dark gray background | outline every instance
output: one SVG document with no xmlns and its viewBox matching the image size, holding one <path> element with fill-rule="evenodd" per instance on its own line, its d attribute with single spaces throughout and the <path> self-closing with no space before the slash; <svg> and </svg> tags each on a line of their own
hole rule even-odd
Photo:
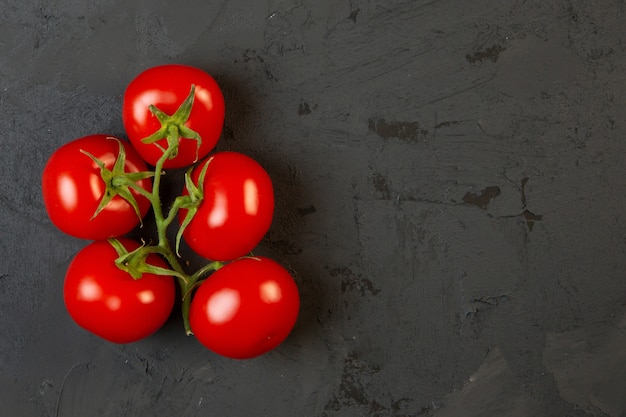
<svg viewBox="0 0 626 417">
<path fill-rule="evenodd" d="M 621 0 L 453 0 L 425 1 L 369 0 L 164 1 L 0 0 L 0 416 L 435 416 L 626 416 L 626 219 L 626 110 L 626 6 Z M 276 220 L 261 250 L 294 270 L 302 298 L 302 311 L 291 337 L 274 352 L 248 362 L 220 358 L 184 335 L 177 313 L 158 334 L 135 344 L 114 346 L 74 326 L 62 303 L 62 284 L 67 263 L 86 242 L 63 235 L 48 222 L 40 194 L 40 173 L 49 155 L 62 144 L 89 133 L 123 134 L 120 99 L 127 83 L 144 68 L 171 61 L 199 66 L 216 77 L 226 95 L 227 121 L 219 148 L 243 151 L 263 163 L 275 180 L 278 202 Z"/>
</svg>

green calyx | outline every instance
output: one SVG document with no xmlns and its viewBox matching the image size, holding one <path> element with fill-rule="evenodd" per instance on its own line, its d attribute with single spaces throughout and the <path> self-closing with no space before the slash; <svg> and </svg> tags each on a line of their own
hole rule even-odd
<svg viewBox="0 0 626 417">
<path fill-rule="evenodd" d="M 200 135 L 195 131 L 185 126 L 190 116 L 194 101 L 195 93 L 195 86 L 191 84 L 191 89 L 189 94 L 172 116 L 165 113 L 153 105 L 149 106 L 150 112 L 159 120 L 161 127 L 156 132 L 142 140 L 143 143 L 150 144 L 154 144 L 158 147 L 165 153 L 165 148 L 157 142 L 166 138 L 169 159 L 173 159 L 177 156 L 179 142 L 181 138 L 191 139 L 196 141 L 196 158 L 193 162 L 197 161 L 200 147 L 202 141 Z"/>
<path fill-rule="evenodd" d="M 197 212 L 200 205 L 204 197 L 204 180 L 208 166 L 212 158 L 205 163 L 200 173 L 197 185 L 193 183 L 191 176 L 192 168 L 188 169 L 185 175 L 185 184 L 188 195 L 178 197 L 176 203 L 179 207 L 188 210 L 180 226 L 176 236 L 176 253 L 179 254 L 180 241 L 181 241 L 183 234 Z"/>
<path fill-rule="evenodd" d="M 151 246 L 143 245 L 136 249 L 130 252 L 123 246 L 119 240 L 115 239 L 108 239 L 109 243 L 113 246 L 117 253 L 118 257 L 115 262 L 116 266 L 120 269 L 128 273 L 135 280 L 140 279 L 144 273 L 148 273 L 158 275 L 171 276 L 175 276 L 182 279 L 187 279 L 182 275 L 170 269 L 149 264 L 146 260 L 149 255 L 155 253 L 161 253 L 161 249 L 157 246 Z"/>
<path fill-rule="evenodd" d="M 105 163 L 88 152 L 83 150 L 80 151 L 89 157 L 100 169 L 101 177 L 105 184 L 105 191 L 96 210 L 92 216 L 93 220 L 117 195 L 130 204 L 141 222 L 142 218 L 138 204 L 135 197 L 129 189 L 139 189 L 137 182 L 154 176 L 154 172 L 149 171 L 130 173 L 125 172 L 125 165 L 126 155 L 124 147 L 121 141 L 116 138 L 110 137 L 109 139 L 117 141 L 119 146 L 119 153 L 112 169 L 106 168 Z"/>
</svg>

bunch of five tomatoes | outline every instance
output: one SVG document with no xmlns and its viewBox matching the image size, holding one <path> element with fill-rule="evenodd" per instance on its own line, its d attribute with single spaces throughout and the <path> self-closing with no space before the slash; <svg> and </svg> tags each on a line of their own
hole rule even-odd
<svg viewBox="0 0 626 417">
<path fill-rule="evenodd" d="M 251 252 L 269 230 L 274 213 L 274 193 L 270 176 L 258 162 L 242 153 L 226 151 L 212 152 L 222 133 L 225 111 L 224 97 L 216 81 L 204 71 L 187 65 L 161 65 L 145 70 L 129 83 L 123 97 L 122 118 L 128 141 L 104 134 L 95 134 L 75 139 L 59 148 L 50 156 L 42 175 L 43 199 L 49 218 L 61 231 L 78 238 L 93 241 L 81 250 L 70 263 L 64 281 L 64 302 L 69 315 L 82 328 L 113 343 L 131 343 L 153 335 L 168 319 L 179 296 L 185 329 L 209 349 L 223 356 L 240 359 L 256 357 L 273 349 L 286 339 L 295 324 L 300 304 L 297 286 L 288 271 L 273 259 L 252 256 Z M 161 178 L 169 169 L 186 168 L 185 182 L 173 203 L 167 208 L 161 202 Z M 138 242 L 127 235 L 142 222 L 151 208 L 158 236 L 154 242 Z M 181 240 L 208 263 L 194 272 L 189 272 L 179 254 Z M 176 242 L 173 246 L 168 231 L 177 226 Z"/>
</svg>

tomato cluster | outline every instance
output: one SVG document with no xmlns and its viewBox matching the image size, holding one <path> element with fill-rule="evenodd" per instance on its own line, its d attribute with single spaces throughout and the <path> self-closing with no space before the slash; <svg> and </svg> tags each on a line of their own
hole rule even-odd
<svg viewBox="0 0 626 417">
<path fill-rule="evenodd" d="M 252 256 L 251 252 L 269 230 L 274 212 L 274 193 L 271 178 L 259 163 L 244 154 L 228 151 L 212 152 L 224 128 L 225 100 L 216 81 L 199 68 L 182 65 L 163 65 L 147 69 L 130 82 L 123 97 L 122 118 L 128 141 L 108 135 L 96 134 L 76 139 L 57 149 L 48 160 L 42 175 L 43 200 L 51 222 L 62 231 L 77 238 L 94 241 L 80 251 L 69 264 L 64 283 L 64 300 L 68 313 L 79 326 L 111 342 L 130 343 L 145 338 L 158 330 L 169 317 L 179 294 L 185 330 L 209 349 L 221 355 L 237 359 L 251 358 L 272 350 L 288 336 L 296 321 L 299 308 L 299 293 L 294 280 L 285 268 L 269 258 Z M 186 168 L 185 184 L 167 212 L 161 203 L 160 194 L 161 179 L 165 169 Z M 139 243 L 126 236 L 143 221 L 152 208 L 159 241 Z M 181 240 L 209 262 L 193 273 L 186 271 L 178 251 Z M 175 245 L 168 238 L 170 226 L 178 228 Z"/>
</svg>

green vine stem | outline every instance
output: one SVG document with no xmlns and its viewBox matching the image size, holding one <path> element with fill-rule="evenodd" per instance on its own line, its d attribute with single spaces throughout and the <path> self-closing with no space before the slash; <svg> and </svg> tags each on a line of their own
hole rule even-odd
<svg viewBox="0 0 626 417">
<path fill-rule="evenodd" d="M 217 261 L 210 262 L 191 274 L 186 272 L 177 256 L 179 241 L 182 234 L 181 229 L 177 235 L 176 252 L 172 248 L 167 233 L 169 227 L 177 217 L 178 210 L 185 208 L 193 214 L 202 200 L 201 193 L 203 178 L 202 174 L 197 185 L 192 183 L 190 177 L 190 170 L 186 174 L 186 185 L 191 195 L 177 197 L 166 215 L 163 210 L 160 192 L 161 180 L 165 172 L 163 168 L 166 161 L 176 156 L 178 151 L 178 142 L 181 138 L 177 129 L 170 128 L 163 131 L 169 147 L 164 148 L 157 144 L 163 152 L 156 164 L 153 172 L 144 174 L 153 178 L 152 191 L 145 190 L 136 183 L 136 179 L 122 175 L 115 178 L 116 185 L 131 188 L 150 202 L 154 215 L 158 239 L 156 244 L 144 245 L 129 253 L 116 239 L 109 240 L 119 255 L 116 264 L 136 279 L 140 279 L 142 273 L 151 273 L 161 275 L 169 275 L 176 278 L 179 286 L 182 299 L 181 308 L 185 331 L 187 335 L 193 334 L 189 322 L 189 309 L 194 288 L 211 273 L 221 268 L 224 264 Z M 153 253 L 161 255 L 172 269 L 164 269 L 145 263 L 147 256 Z M 194 90 L 192 86 L 190 95 L 175 114 L 189 114 L 193 99 Z M 153 113 L 158 114 L 160 119 L 168 120 L 168 116 L 154 108 Z M 120 144 L 120 154 L 118 158 L 123 157 L 123 145 Z M 147 139 L 153 142 L 156 133 Z M 191 139 L 200 141 L 200 137 L 192 137 Z M 207 171 L 205 166 L 203 172 Z"/>
<path fill-rule="evenodd" d="M 160 196 L 160 186 L 161 178 L 164 173 L 163 169 L 163 165 L 173 152 L 177 152 L 177 147 L 169 146 L 157 162 L 153 179 L 153 183 L 152 194 L 150 200 L 154 214 L 158 237 L 158 242 L 157 246 L 160 250 L 160 253 L 165 259 L 175 273 L 171 275 L 177 276 L 182 298 L 182 313 L 186 335 L 191 335 L 192 332 L 189 321 L 189 309 L 193 290 L 200 280 L 206 277 L 207 275 L 223 266 L 222 262 L 212 262 L 202 267 L 193 274 L 187 274 L 180 262 L 178 257 L 172 248 L 167 234 L 167 230 L 171 223 L 176 219 L 176 215 L 182 204 L 180 198 L 176 199 L 167 216 L 164 215 Z"/>
</svg>

